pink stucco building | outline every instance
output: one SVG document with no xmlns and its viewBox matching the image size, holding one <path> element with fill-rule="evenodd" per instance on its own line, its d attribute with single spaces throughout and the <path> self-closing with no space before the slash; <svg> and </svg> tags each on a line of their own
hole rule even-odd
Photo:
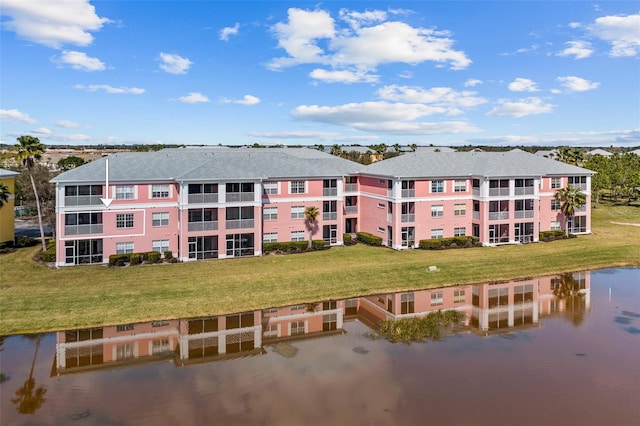
<svg viewBox="0 0 640 426">
<path fill-rule="evenodd" d="M 56 185 L 57 245 L 56 266 L 106 263 L 110 254 L 169 250 L 181 261 L 262 255 L 262 242 L 307 240 L 309 231 L 304 216 L 304 208 L 315 205 L 321 213 L 312 231 L 313 239 L 323 239 L 328 245 L 342 245 L 344 233 L 367 232 L 382 237 L 384 245 L 398 250 L 417 247 L 419 240 L 474 235 L 485 245 L 536 242 L 540 231 L 569 228 L 572 233 L 590 233 L 590 187 L 591 171 L 516 150 L 501 153 L 481 152 L 439 152 L 435 150 L 421 150 L 365 166 L 312 149 L 300 148 L 273 148 L 263 149 L 214 147 L 167 149 L 150 153 L 117 153 L 58 175 L 53 181 Z M 554 197 L 556 190 L 569 184 L 580 187 L 587 196 L 587 204 L 568 223 Z"/>
</svg>

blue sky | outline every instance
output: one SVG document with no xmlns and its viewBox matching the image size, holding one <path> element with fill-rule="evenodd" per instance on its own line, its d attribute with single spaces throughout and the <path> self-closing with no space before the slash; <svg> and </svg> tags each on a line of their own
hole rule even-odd
<svg viewBox="0 0 640 426">
<path fill-rule="evenodd" d="M 19 135 L 36 135 L 43 143 L 81 145 L 159 143 L 181 144 L 348 145 L 355 144 L 496 145 L 640 146 L 640 7 L 637 2 L 590 1 L 335 1 L 313 2 L 262 1 L 176 1 L 0 0 L 2 17 L 0 23 L 0 143 L 15 144 Z"/>
</svg>

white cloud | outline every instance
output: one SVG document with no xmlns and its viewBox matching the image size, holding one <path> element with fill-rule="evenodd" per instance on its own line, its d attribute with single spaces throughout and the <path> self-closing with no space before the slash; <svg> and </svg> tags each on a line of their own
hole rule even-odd
<svg viewBox="0 0 640 426">
<path fill-rule="evenodd" d="M 66 120 L 59 120 L 55 122 L 56 126 L 64 128 L 79 128 L 80 126 L 80 124 L 72 121 Z"/>
<path fill-rule="evenodd" d="M 101 71 L 106 69 L 105 64 L 97 58 L 92 58 L 88 56 L 83 52 L 73 51 L 63 51 L 60 57 L 54 59 L 54 62 L 62 64 L 70 65 L 73 69 L 85 71 Z"/>
<path fill-rule="evenodd" d="M 579 92 L 591 90 L 596 89 L 601 84 L 597 82 L 591 82 L 585 79 L 579 77 L 571 76 L 565 76 L 563 77 L 558 77 L 557 80 L 567 89 L 572 92 Z"/>
<path fill-rule="evenodd" d="M 551 104 L 545 103 L 539 97 L 530 97 L 513 102 L 506 100 L 500 100 L 499 105 L 486 114 L 488 116 L 504 116 L 520 118 L 525 116 L 543 114 L 552 112 L 555 106 Z"/>
<path fill-rule="evenodd" d="M 499 54 L 502 56 L 510 56 L 518 54 L 526 53 L 531 52 L 538 50 L 541 46 L 536 43 L 528 47 L 522 48 L 520 48 L 513 52 L 505 52 Z"/>
<path fill-rule="evenodd" d="M 387 13 L 377 11 L 360 13 L 341 10 L 340 17 L 349 23 L 348 27 L 339 27 L 327 11 L 320 10 L 310 11 L 291 7 L 288 12 L 288 21 L 278 23 L 271 28 L 278 40 L 278 46 L 286 51 L 288 56 L 274 59 L 267 65 L 272 71 L 301 64 L 318 64 L 331 65 L 335 71 L 343 69 L 375 70 L 378 65 L 389 63 L 399 63 L 417 64 L 428 61 L 449 65 L 453 69 L 464 69 L 470 65 L 471 61 L 464 52 L 453 49 L 453 40 L 449 38 L 449 32 L 423 28 L 415 28 L 403 22 L 385 21 Z"/>
<path fill-rule="evenodd" d="M 87 86 L 79 84 L 75 84 L 74 88 L 89 91 L 89 92 L 104 91 L 110 94 L 133 94 L 137 95 L 145 93 L 145 89 L 134 87 L 115 87 L 108 85 L 89 85 Z"/>
<path fill-rule="evenodd" d="M 409 86 L 389 85 L 378 90 L 378 94 L 381 99 L 410 103 L 430 104 L 443 108 L 445 113 L 451 115 L 457 115 L 462 113 L 461 108 L 471 108 L 486 103 L 486 99 L 476 96 L 477 92 L 471 91 L 463 91 L 459 92 L 447 87 L 437 87 L 429 89 L 425 89 L 420 87 Z"/>
<path fill-rule="evenodd" d="M 192 64 L 192 63 L 189 59 L 181 57 L 180 55 L 161 52 L 159 55 L 160 65 L 159 65 L 162 70 L 168 73 L 175 74 L 186 74 Z"/>
<path fill-rule="evenodd" d="M 34 129 L 30 132 L 31 134 L 39 136 L 48 136 L 52 134 L 51 130 L 47 128 L 43 127 L 39 127 L 41 128 Z"/>
<path fill-rule="evenodd" d="M 226 27 L 221 30 L 220 31 L 219 35 L 219 39 L 223 41 L 228 41 L 231 36 L 234 36 L 238 34 L 240 25 L 237 23 L 232 27 Z"/>
<path fill-rule="evenodd" d="M 405 79 L 409 79 L 414 77 L 413 72 L 406 70 L 404 71 L 402 71 L 399 75 L 398 73 L 398 77 Z"/>
<path fill-rule="evenodd" d="M 517 78 L 507 86 L 509 90 L 515 92 L 535 92 L 540 90 L 536 86 L 535 82 L 529 79 L 523 78 Z"/>
<path fill-rule="evenodd" d="M 483 83 L 481 80 L 475 79 L 468 79 L 464 84 L 465 87 L 474 87 L 480 84 L 484 84 Z"/>
<path fill-rule="evenodd" d="M 92 31 L 98 31 L 106 23 L 111 22 L 106 18 L 100 18 L 95 11 L 95 7 L 90 4 L 88 0 L 69 0 L 61 1 L 39 0 L 2 0 L 2 14 L 11 17 L 2 23 L 5 28 L 15 32 L 21 38 L 53 48 L 59 48 L 65 44 L 84 46 L 90 45 L 93 41 Z"/>
<path fill-rule="evenodd" d="M 370 74 L 363 70 L 354 71 L 348 70 L 340 70 L 332 71 L 321 69 L 315 69 L 308 75 L 313 79 L 322 81 L 328 83 L 374 83 L 379 81 L 379 76 L 377 75 Z"/>
<path fill-rule="evenodd" d="M 579 28 L 583 25 L 581 23 L 577 22 L 572 22 L 568 24 L 569 27 L 573 29 Z"/>
<path fill-rule="evenodd" d="M 7 110 L 5 109 L 0 109 L 0 121 L 10 120 L 23 122 L 31 124 L 36 123 L 36 120 L 32 118 L 26 113 L 24 113 L 16 109 Z"/>
<path fill-rule="evenodd" d="M 575 59 L 583 59 L 591 56 L 594 51 L 592 47 L 591 43 L 584 41 L 570 41 L 565 43 L 568 47 L 563 50 L 556 55 L 561 56 L 574 56 Z"/>
<path fill-rule="evenodd" d="M 196 92 L 191 92 L 187 94 L 189 95 L 183 96 L 178 98 L 178 101 L 186 103 L 205 103 L 209 102 L 209 101 L 208 97 L 200 93 Z"/>
<path fill-rule="evenodd" d="M 296 107 L 292 112 L 292 116 L 296 119 L 349 127 L 357 130 L 371 132 L 379 132 L 393 134 L 431 134 L 476 132 L 480 130 L 468 123 L 463 121 L 433 122 L 417 121 L 423 117 L 446 112 L 446 108 L 416 104 L 395 103 L 383 102 L 365 102 L 363 103 L 351 103 L 333 107 L 313 105 L 304 105 Z"/>
<path fill-rule="evenodd" d="M 593 24 L 590 24 L 587 28 L 592 35 L 600 39 L 611 43 L 610 55 L 614 57 L 628 57 L 637 56 L 640 51 L 640 13 L 632 15 L 605 16 L 596 19 Z"/>
<path fill-rule="evenodd" d="M 239 104 L 249 106 L 255 105 L 260 103 L 261 101 L 259 98 L 251 95 L 246 95 L 241 99 L 237 99 L 235 100 L 222 97 L 218 99 L 222 103 L 223 103 L 230 104 L 228 103 Z"/>
<path fill-rule="evenodd" d="M 471 138 L 466 141 L 467 144 L 482 145 L 505 145 L 509 146 L 520 145 L 547 146 L 575 146 L 579 147 L 592 146 L 596 147 L 609 146 L 622 146 L 633 147 L 640 143 L 640 129 L 633 129 L 631 130 L 591 131 L 550 133 L 531 136 L 510 135 L 476 138 Z"/>
<path fill-rule="evenodd" d="M 350 142 L 350 143 L 375 141 L 379 139 L 377 136 L 366 136 L 362 135 L 354 136 L 348 136 L 333 132 L 311 131 L 294 131 L 272 132 L 261 132 L 253 131 L 248 133 L 249 136 L 271 139 L 275 139 L 279 140 L 286 139 L 315 139 L 326 143 L 329 142 L 335 143 L 340 142 Z"/>
</svg>

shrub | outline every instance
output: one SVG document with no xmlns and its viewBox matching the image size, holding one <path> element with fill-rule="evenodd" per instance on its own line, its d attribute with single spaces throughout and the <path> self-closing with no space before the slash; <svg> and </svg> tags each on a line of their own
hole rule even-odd
<svg viewBox="0 0 640 426">
<path fill-rule="evenodd" d="M 150 263 L 159 263 L 161 260 L 161 253 L 157 251 L 152 251 L 147 253 L 147 261 Z"/>
<path fill-rule="evenodd" d="M 111 266 L 123 266 L 127 263 L 130 262 L 130 258 L 131 254 L 114 254 L 109 256 L 109 261 L 108 265 Z"/>
<path fill-rule="evenodd" d="M 347 233 L 343 234 L 343 241 L 345 245 L 352 245 L 353 243 L 351 234 Z"/>
<path fill-rule="evenodd" d="M 361 241 L 366 244 L 374 246 L 381 246 L 382 244 L 382 238 L 366 232 L 357 232 L 357 237 L 359 241 Z"/>
<path fill-rule="evenodd" d="M 137 265 L 141 264 L 142 260 L 142 255 L 139 253 L 134 253 L 130 255 L 130 265 Z"/>
<path fill-rule="evenodd" d="M 539 237 L 540 241 L 547 242 L 567 238 L 566 235 L 565 231 L 561 230 L 555 230 L 551 231 L 542 231 L 539 233 Z"/>
<path fill-rule="evenodd" d="M 426 240 L 420 240 L 419 244 L 419 248 L 422 249 L 426 249 L 430 250 L 441 249 L 442 247 L 441 243 L 441 239 L 428 239 Z"/>
<path fill-rule="evenodd" d="M 39 239 L 33 238 L 26 236 L 18 236 L 15 241 L 15 247 L 18 248 L 31 247 L 36 245 L 39 243 Z"/>
<path fill-rule="evenodd" d="M 41 256 L 41 260 L 45 262 L 55 262 L 56 256 L 56 247 L 55 240 L 54 240 L 47 242 L 47 249 L 43 252 Z"/>
<path fill-rule="evenodd" d="M 313 240 L 312 243 L 312 249 L 315 250 L 323 250 L 329 247 L 325 242 L 324 240 Z"/>
<path fill-rule="evenodd" d="M 164 252 L 164 258 L 168 260 L 173 258 L 173 256 L 172 251 L 168 250 Z"/>
<path fill-rule="evenodd" d="M 482 245 L 477 237 L 467 236 L 462 236 L 458 237 L 454 237 L 437 239 L 433 239 L 421 240 L 419 243 L 419 249 L 427 249 L 431 250 L 440 249 L 466 248 L 480 246 Z"/>
</svg>

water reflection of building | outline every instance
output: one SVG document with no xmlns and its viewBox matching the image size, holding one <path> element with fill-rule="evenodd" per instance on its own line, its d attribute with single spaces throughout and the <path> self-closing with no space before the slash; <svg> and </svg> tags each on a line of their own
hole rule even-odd
<svg viewBox="0 0 640 426">
<path fill-rule="evenodd" d="M 375 330 L 382 320 L 424 316 L 433 311 L 455 310 L 464 314 L 462 325 L 457 331 L 470 331 L 483 336 L 538 327 L 541 316 L 566 315 L 577 325 L 590 306 L 590 274 L 585 272 L 512 281 L 459 286 L 361 297 L 351 299 L 298 305 L 227 315 L 122 325 L 60 332 L 56 333 L 56 354 L 51 375 L 64 374 L 173 359 L 176 366 L 180 366 L 265 353 L 263 346 L 342 333 L 344 322 L 358 320 Z"/>
</svg>

